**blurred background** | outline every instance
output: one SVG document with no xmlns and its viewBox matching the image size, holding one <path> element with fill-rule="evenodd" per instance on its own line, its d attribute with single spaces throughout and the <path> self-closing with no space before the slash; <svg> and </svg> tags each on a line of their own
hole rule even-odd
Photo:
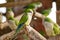
<svg viewBox="0 0 60 40">
<path fill-rule="evenodd" d="M 56 4 L 57 3 L 53 2 L 52 5 L 51 13 L 50 13 L 48 17 L 50 17 L 56 24 Z M 6 7 L 1 7 L 0 10 L 0 12 L 5 13 L 6 13 Z M 7 1 L 5 0 L 0 0 L 0 4 L 7 3 Z M 4 16 L 3 21 L 7 19 L 5 18 Z"/>
</svg>

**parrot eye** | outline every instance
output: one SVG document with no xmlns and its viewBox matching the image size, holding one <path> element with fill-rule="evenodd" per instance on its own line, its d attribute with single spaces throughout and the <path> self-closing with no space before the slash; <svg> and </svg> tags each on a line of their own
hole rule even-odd
<svg viewBox="0 0 60 40">
<path fill-rule="evenodd" d="M 29 13 L 32 13 L 30 10 Z"/>
</svg>

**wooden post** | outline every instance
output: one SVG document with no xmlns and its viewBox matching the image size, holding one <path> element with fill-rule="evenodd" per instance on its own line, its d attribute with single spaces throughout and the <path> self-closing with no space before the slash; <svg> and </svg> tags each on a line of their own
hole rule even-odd
<svg viewBox="0 0 60 40">
<path fill-rule="evenodd" d="M 34 2 L 39 2 L 39 0 L 35 1 L 31 1 L 33 0 L 29 1 L 24 1 L 14 2 L 10 2 L 2 4 L 0 4 L 0 7 L 14 7 L 18 5 L 22 5 L 20 6 L 25 5 L 27 5 Z"/>
<path fill-rule="evenodd" d="M 46 9 L 53 7 L 52 6 L 52 1 L 54 0 L 41 0 L 42 4 L 43 4 L 43 8 Z"/>
<path fill-rule="evenodd" d="M 60 10 L 60 0 L 56 0 L 57 11 L 58 10 Z"/>
</svg>

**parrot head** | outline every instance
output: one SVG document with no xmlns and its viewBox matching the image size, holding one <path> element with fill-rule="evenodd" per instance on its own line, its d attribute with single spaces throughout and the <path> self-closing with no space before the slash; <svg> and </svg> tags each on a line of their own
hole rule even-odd
<svg viewBox="0 0 60 40">
<path fill-rule="evenodd" d="M 11 8 L 7 8 L 6 18 L 7 17 L 9 19 L 13 19 L 14 17 L 14 13 Z"/>
<path fill-rule="evenodd" d="M 45 16 L 48 16 L 50 14 L 51 10 L 51 8 L 50 8 L 48 9 L 47 9 L 40 11 L 41 14 Z"/>
<path fill-rule="evenodd" d="M 29 12 L 34 13 L 32 12 L 43 5 L 39 2 L 36 3 L 32 3 L 26 6 L 24 12 L 27 13 Z"/>
<path fill-rule="evenodd" d="M 28 8 L 30 9 L 25 9 L 24 12 L 27 13 L 33 13 L 33 9 Z"/>
<path fill-rule="evenodd" d="M 53 21 L 49 18 L 47 17 L 46 16 L 45 21 L 50 22 L 51 22 Z"/>
<path fill-rule="evenodd" d="M 11 8 L 7 8 L 7 11 L 11 11 L 12 9 Z"/>
<path fill-rule="evenodd" d="M 36 3 L 32 3 L 25 7 L 25 8 L 30 9 L 36 9 L 40 7 L 42 7 L 42 3 L 38 2 Z"/>
</svg>

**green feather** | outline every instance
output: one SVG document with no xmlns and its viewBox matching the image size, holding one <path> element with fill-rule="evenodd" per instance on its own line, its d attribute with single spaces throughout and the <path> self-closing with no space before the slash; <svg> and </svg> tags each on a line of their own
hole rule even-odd
<svg viewBox="0 0 60 40">
<path fill-rule="evenodd" d="M 14 20 L 16 25 L 18 26 L 19 21 L 15 19 Z"/>
<path fill-rule="evenodd" d="M 28 20 L 28 16 L 27 13 L 25 14 L 21 17 L 21 21 L 20 19 L 19 24 L 24 23 Z"/>
</svg>

